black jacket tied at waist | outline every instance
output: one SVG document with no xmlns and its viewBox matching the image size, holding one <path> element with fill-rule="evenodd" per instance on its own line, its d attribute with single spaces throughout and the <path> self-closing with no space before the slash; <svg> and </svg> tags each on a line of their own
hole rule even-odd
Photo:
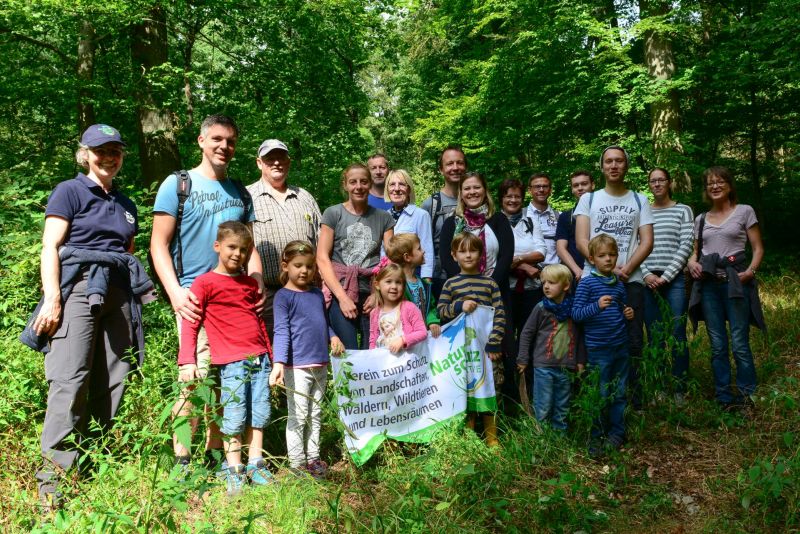
<svg viewBox="0 0 800 534">
<path fill-rule="evenodd" d="M 131 310 L 131 329 L 132 337 L 136 342 L 136 349 L 139 365 L 143 362 L 145 346 L 142 319 L 142 305 L 155 300 L 154 286 L 140 261 L 133 254 L 81 249 L 70 246 L 63 246 L 59 248 L 60 272 L 60 288 L 63 307 L 76 284 L 81 280 L 82 274 L 86 272 L 87 287 L 86 292 L 93 315 L 100 311 L 111 280 L 126 281 L 123 285 L 129 295 Z M 45 334 L 36 334 L 33 325 L 45 301 L 42 296 L 19 339 L 22 343 L 31 348 L 46 354 L 50 349 L 50 337 Z"/>
<path fill-rule="evenodd" d="M 743 250 L 727 257 L 715 253 L 704 255 L 698 260 L 702 268 L 702 279 L 694 280 L 689 301 L 688 315 L 696 332 L 698 321 L 704 321 L 702 306 L 702 286 L 707 283 L 727 283 L 728 299 L 747 298 L 749 303 L 750 311 L 750 323 L 756 326 L 763 331 L 766 331 L 766 326 L 758 292 L 758 282 L 755 278 L 747 283 L 742 283 L 737 273 L 746 271 L 747 258 Z M 720 268 L 725 271 L 725 277 L 720 277 L 716 274 Z"/>
</svg>

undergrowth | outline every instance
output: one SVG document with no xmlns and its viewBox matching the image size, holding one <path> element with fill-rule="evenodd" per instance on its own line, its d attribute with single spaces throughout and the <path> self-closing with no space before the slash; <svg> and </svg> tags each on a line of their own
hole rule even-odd
<svg viewBox="0 0 800 534">
<path fill-rule="evenodd" d="M 330 405 L 324 411 L 322 445 L 323 458 L 333 466 L 327 482 L 293 478 L 285 469 L 285 407 L 276 397 L 266 445 L 279 484 L 250 489 L 240 498 L 231 502 L 211 469 L 202 466 L 202 451 L 196 452 L 192 471 L 184 482 L 172 466 L 171 433 L 185 423 L 165 416 L 176 397 L 175 372 L 176 339 L 172 312 L 162 303 L 146 306 L 147 357 L 143 368 L 132 376 L 114 430 L 82 443 L 81 474 L 67 481 L 67 505 L 55 516 L 42 516 L 37 505 L 34 473 L 39 464 L 38 438 L 44 413 L 46 389 L 41 355 L 24 348 L 15 340 L 38 296 L 36 247 L 12 232 L 6 232 L 1 243 L 7 251 L 0 263 L 0 290 L 4 296 L 0 316 L 0 473 L 0 529 L 7 532 L 160 531 L 211 532 L 529 532 L 786 531 L 799 530 L 800 450 L 800 350 L 800 281 L 785 273 L 769 276 L 761 289 L 770 334 L 766 337 L 754 330 L 751 337 L 760 378 L 755 407 L 751 412 L 728 414 L 714 405 L 707 338 L 702 328 L 690 339 L 692 372 L 685 406 L 674 401 L 667 351 L 647 351 L 642 366 L 644 410 L 627 414 L 629 441 L 622 451 L 595 462 L 586 457 L 586 437 L 600 401 L 588 378 L 573 403 L 568 436 L 553 434 L 526 417 L 500 417 L 502 449 L 488 450 L 477 435 L 457 425 L 446 428 L 428 445 L 386 444 L 363 468 L 356 468 L 343 454 L 341 434 Z"/>
</svg>

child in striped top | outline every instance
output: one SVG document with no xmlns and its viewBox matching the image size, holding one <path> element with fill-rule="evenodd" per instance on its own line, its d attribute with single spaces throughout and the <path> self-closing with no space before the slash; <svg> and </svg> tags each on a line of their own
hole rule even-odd
<svg viewBox="0 0 800 534">
<path fill-rule="evenodd" d="M 493 326 L 485 350 L 491 361 L 495 387 L 502 384 L 504 377 L 501 347 L 506 325 L 505 312 L 499 285 L 490 277 L 479 273 L 479 264 L 483 249 L 483 243 L 480 238 L 470 233 L 465 232 L 456 235 L 451 242 L 451 254 L 460 266 L 460 273 L 445 282 L 437 307 L 440 319 L 444 321 L 450 321 L 462 312 L 472 313 L 479 304 L 495 307 Z M 490 447 L 498 446 L 494 413 L 483 414 L 483 422 L 486 442 Z M 475 427 L 476 413 L 469 413 L 467 423 L 470 428 Z"/>
<path fill-rule="evenodd" d="M 600 393 L 603 400 L 603 412 L 592 428 L 592 441 L 589 455 L 596 456 L 600 454 L 603 439 L 611 447 L 617 449 L 624 443 L 625 436 L 624 413 L 626 405 L 626 386 L 630 364 L 626 320 L 633 319 L 633 309 L 626 305 L 626 292 L 624 284 L 620 282 L 614 272 L 618 256 L 618 247 L 615 239 L 607 234 L 599 234 L 589 242 L 589 262 L 594 266 L 588 276 L 582 277 L 578 285 L 572 308 L 573 319 L 584 324 L 585 342 L 588 354 L 588 369 L 598 369 Z"/>
</svg>

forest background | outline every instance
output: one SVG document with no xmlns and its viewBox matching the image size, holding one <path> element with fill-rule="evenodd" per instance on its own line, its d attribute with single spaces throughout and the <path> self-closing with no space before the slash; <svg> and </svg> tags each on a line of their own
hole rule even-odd
<svg viewBox="0 0 800 534">
<path fill-rule="evenodd" d="M 579 439 L 561 449 L 525 439 L 529 422 L 508 422 L 506 462 L 500 462 L 457 432 L 410 457 L 389 450 L 363 473 L 347 465 L 329 486 L 295 487 L 264 509 L 243 507 L 215 518 L 208 502 L 154 474 L 170 422 L 158 417 L 172 390 L 174 337 L 167 307 L 148 310 L 148 364 L 132 386 L 115 439 L 86 451 L 118 476 L 111 481 L 75 482 L 83 495 L 44 529 L 65 530 L 81 525 L 222 530 L 265 522 L 276 531 L 457 529 L 632 530 L 655 520 L 668 528 L 700 530 L 718 526 L 748 530 L 770 523 L 798 529 L 797 388 L 797 245 L 800 150 L 800 1 L 520 0 L 447 0 L 431 1 L 301 0 L 189 1 L 5 0 L 0 6 L 0 314 L 3 360 L 0 364 L 0 460 L 3 474 L 0 524 L 30 529 L 38 523 L 32 478 L 46 391 L 40 359 L 14 341 L 38 295 L 38 253 L 45 203 L 52 186 L 76 174 L 74 151 L 81 130 L 97 121 L 117 126 L 128 143 L 128 155 L 117 182 L 137 202 L 143 222 L 136 249 L 147 250 L 154 190 L 167 173 L 198 164 L 197 134 L 203 117 L 213 112 L 232 115 L 243 130 L 229 174 L 249 184 L 258 179 L 254 152 L 264 138 L 279 138 L 288 143 L 293 161 L 290 181 L 313 192 L 323 208 L 341 200 L 340 170 L 376 151 L 387 154 L 392 167 L 409 169 L 421 200 L 438 186 L 437 156 L 449 142 L 463 145 L 472 169 L 485 173 L 492 184 L 544 170 L 553 177 L 555 206 L 570 207 L 568 173 L 586 167 L 599 176 L 597 159 L 604 145 L 620 143 L 633 155 L 629 178 L 633 188 L 644 192 L 647 169 L 666 166 L 675 177 L 678 199 L 701 211 L 701 170 L 718 163 L 733 168 L 741 201 L 755 206 L 765 238 L 765 304 L 773 327 L 770 339 L 757 337 L 763 387 L 761 419 L 755 421 L 717 413 L 702 395 L 689 411 L 663 406 L 639 416 L 639 449 L 609 465 L 597 466 L 583 459 Z M 692 369 L 708 391 L 707 361 L 696 357 Z M 326 453 L 333 462 L 342 455 L 334 432 Z M 697 452 L 696 465 L 675 453 Z M 695 348 L 703 355 L 703 336 L 695 337 Z"/>
</svg>

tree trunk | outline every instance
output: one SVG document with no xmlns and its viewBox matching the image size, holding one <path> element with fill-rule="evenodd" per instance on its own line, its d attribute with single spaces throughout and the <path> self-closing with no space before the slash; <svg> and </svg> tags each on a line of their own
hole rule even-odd
<svg viewBox="0 0 800 534">
<path fill-rule="evenodd" d="M 159 181 L 172 172 L 181 168 L 181 162 L 175 135 L 173 118 L 170 110 L 160 107 L 153 95 L 153 91 L 150 79 L 152 69 L 166 63 L 168 59 L 168 46 L 166 20 L 166 12 L 156 4 L 150 11 L 147 18 L 133 27 L 131 48 L 134 71 L 142 74 L 141 80 L 135 83 L 138 121 L 137 127 L 140 143 L 139 155 L 144 185 L 148 186 Z"/>
<path fill-rule="evenodd" d="M 680 138 L 680 107 L 677 93 L 673 90 L 669 90 L 666 95 L 659 98 L 651 104 L 651 133 L 657 164 L 666 165 L 673 160 L 672 156 L 676 153 L 680 154 L 684 152 Z M 667 81 L 673 77 L 676 68 L 671 39 L 662 32 L 651 30 L 644 34 L 644 59 L 649 75 L 659 81 Z M 666 15 L 670 9 L 670 2 L 640 0 L 640 12 L 643 17 Z M 691 189 L 691 183 L 688 173 L 679 169 L 673 169 L 674 180 L 677 189 L 686 191 Z"/>
<path fill-rule="evenodd" d="M 78 131 L 82 132 L 97 121 L 95 115 L 90 87 L 94 77 L 95 33 L 94 28 L 91 22 L 87 20 L 81 20 L 76 69 L 78 88 L 77 109 L 78 121 Z"/>
</svg>

